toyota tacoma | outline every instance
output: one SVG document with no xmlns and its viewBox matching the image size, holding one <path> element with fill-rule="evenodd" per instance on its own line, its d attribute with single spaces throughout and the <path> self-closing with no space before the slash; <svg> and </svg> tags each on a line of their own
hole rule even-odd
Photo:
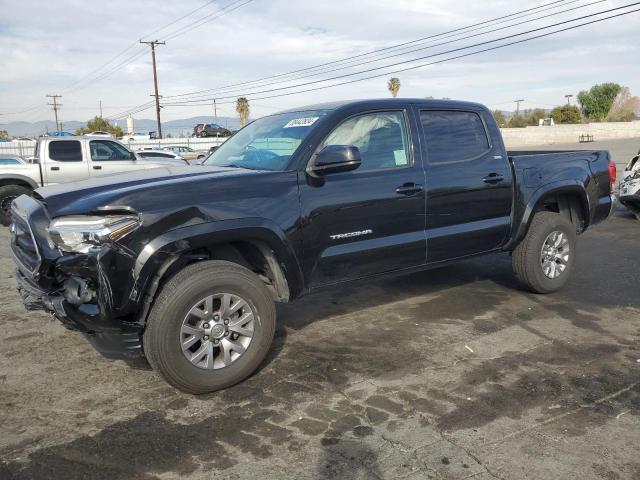
<svg viewBox="0 0 640 480">
<path fill-rule="evenodd" d="M 489 110 L 479 104 L 453 101 L 386 99 L 316 105 L 267 116 L 254 121 L 224 143 L 199 167 L 165 167 L 39 188 L 30 196 L 22 195 L 12 203 L 12 246 L 20 292 L 26 308 L 48 310 L 67 327 L 81 332 L 105 357 L 125 359 L 145 356 L 154 370 L 173 386 L 190 393 L 212 392 L 243 380 L 260 365 L 270 348 L 276 324 L 275 302 L 288 302 L 321 288 L 383 275 L 433 268 L 478 255 L 499 252 L 510 254 L 516 277 L 533 293 L 555 292 L 567 282 L 576 262 L 576 240 L 588 227 L 606 219 L 614 208 L 615 167 L 606 151 L 507 152 L 498 127 Z"/>
</svg>

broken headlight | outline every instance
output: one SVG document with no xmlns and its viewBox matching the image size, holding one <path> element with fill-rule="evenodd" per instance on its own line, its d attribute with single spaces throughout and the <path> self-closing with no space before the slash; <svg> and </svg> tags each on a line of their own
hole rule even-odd
<svg viewBox="0 0 640 480">
<path fill-rule="evenodd" d="M 139 218 L 130 215 L 96 216 L 77 215 L 57 218 L 51 222 L 48 229 L 51 240 L 60 250 L 67 252 L 86 253 L 93 248 L 122 238 L 140 226 Z"/>
</svg>

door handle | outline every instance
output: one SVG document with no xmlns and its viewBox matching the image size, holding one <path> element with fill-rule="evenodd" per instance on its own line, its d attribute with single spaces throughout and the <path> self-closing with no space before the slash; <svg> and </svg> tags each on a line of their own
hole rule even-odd
<svg viewBox="0 0 640 480">
<path fill-rule="evenodd" d="M 95 166 L 94 164 L 93 169 L 96 170 L 101 170 L 102 168 L 102 166 Z"/>
<path fill-rule="evenodd" d="M 496 184 L 500 182 L 504 181 L 504 176 L 500 174 L 496 173 L 492 173 L 482 179 L 484 183 L 492 184 Z"/>
<path fill-rule="evenodd" d="M 411 196 L 423 191 L 423 186 L 418 184 L 412 183 L 406 183 L 400 186 L 395 189 L 396 193 L 402 195 Z"/>
<path fill-rule="evenodd" d="M 51 169 L 53 171 L 59 171 L 60 169 L 60 168 L 56 166 L 52 166 Z"/>
</svg>

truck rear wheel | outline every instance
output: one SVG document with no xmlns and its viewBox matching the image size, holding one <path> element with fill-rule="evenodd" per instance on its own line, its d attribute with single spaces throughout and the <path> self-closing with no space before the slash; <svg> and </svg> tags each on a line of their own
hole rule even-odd
<svg viewBox="0 0 640 480">
<path fill-rule="evenodd" d="M 18 185 L 7 185 L 0 188 L 0 224 L 7 227 L 11 221 L 11 202 L 18 197 L 24 194 L 29 194 L 32 192 L 28 188 Z"/>
<path fill-rule="evenodd" d="M 574 267 L 576 254 L 576 227 L 567 219 L 558 213 L 543 211 L 536 213 L 526 236 L 513 252 L 512 259 L 513 268 L 518 278 L 532 291 L 536 293 L 550 293 L 558 290 L 565 285 Z"/>
<path fill-rule="evenodd" d="M 223 261 L 206 261 L 189 266 L 178 273 L 163 287 L 152 308 L 143 337 L 143 347 L 148 360 L 155 371 L 173 386 L 187 393 L 198 394 L 211 392 L 234 385 L 249 376 L 259 365 L 268 353 L 274 336 L 276 315 L 274 302 L 264 283 L 251 271 L 234 263 Z"/>
</svg>

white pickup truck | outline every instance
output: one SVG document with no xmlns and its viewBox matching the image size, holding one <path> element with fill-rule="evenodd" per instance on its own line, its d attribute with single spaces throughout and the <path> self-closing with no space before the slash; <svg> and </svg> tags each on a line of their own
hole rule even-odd
<svg viewBox="0 0 640 480">
<path fill-rule="evenodd" d="M 165 158 L 141 158 L 116 140 L 91 136 L 78 136 L 76 137 L 41 137 L 36 145 L 34 163 L 11 165 L 0 165 L 0 223 L 7 226 L 10 221 L 10 207 L 13 200 L 23 194 L 29 194 L 40 186 L 78 181 L 101 175 L 172 165 L 185 165 L 185 161 Z"/>
</svg>

